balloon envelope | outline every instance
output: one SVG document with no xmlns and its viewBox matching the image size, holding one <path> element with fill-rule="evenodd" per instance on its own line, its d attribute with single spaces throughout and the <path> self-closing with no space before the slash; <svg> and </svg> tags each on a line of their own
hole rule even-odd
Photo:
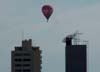
<svg viewBox="0 0 100 72">
<path fill-rule="evenodd" d="M 53 12 L 53 8 L 49 5 L 44 5 L 42 8 L 42 12 L 45 17 L 46 17 L 47 21 L 48 21 Z"/>
</svg>

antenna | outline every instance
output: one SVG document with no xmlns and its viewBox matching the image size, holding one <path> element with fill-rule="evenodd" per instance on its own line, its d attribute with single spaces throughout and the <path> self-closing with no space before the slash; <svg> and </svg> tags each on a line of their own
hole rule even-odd
<svg viewBox="0 0 100 72">
<path fill-rule="evenodd" d="M 88 45 L 88 41 L 86 40 L 81 40 L 79 36 L 83 34 L 84 33 L 79 33 L 79 31 L 76 31 L 75 33 L 68 35 L 64 38 L 62 42 L 66 43 L 64 42 L 66 42 L 66 38 L 72 39 L 73 41 L 74 46 L 75 45 L 79 45 L 80 42 L 81 44 L 81 42 L 86 45 Z"/>
<path fill-rule="evenodd" d="M 76 31 L 73 35 L 73 40 L 75 45 L 79 44 L 80 40 L 79 36 L 83 34 L 84 33 L 79 33 L 79 31 Z"/>
<path fill-rule="evenodd" d="M 24 30 L 22 28 L 22 34 L 21 32 L 22 40 L 24 40 Z"/>
</svg>

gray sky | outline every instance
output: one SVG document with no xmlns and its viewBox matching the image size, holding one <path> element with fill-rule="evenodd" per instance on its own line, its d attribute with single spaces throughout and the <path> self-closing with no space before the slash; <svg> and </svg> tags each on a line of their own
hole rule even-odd
<svg viewBox="0 0 100 72">
<path fill-rule="evenodd" d="M 64 58 L 64 52 L 65 44 L 62 43 L 62 39 L 68 34 L 73 33 L 77 30 L 78 30 L 84 34 L 81 37 L 81 38 L 89 41 L 88 56 L 88 60 L 89 60 L 88 64 L 88 68 L 89 72 L 99 72 L 100 70 L 100 59 L 99 55 L 100 49 L 99 50 L 100 32 L 100 28 L 99 30 L 100 24 L 100 1 L 98 0 L 52 0 L 54 1 L 50 0 L 0 0 L 0 43 L 0 71 L 5 72 L 11 72 L 11 50 L 14 50 L 14 47 L 17 46 L 21 46 L 21 40 L 28 38 L 26 39 L 32 38 L 33 40 L 33 45 L 37 45 L 41 47 L 41 50 L 43 50 L 42 56 L 43 56 L 42 72 L 64 72 L 65 70 L 64 65 L 65 67 Z M 45 18 L 42 14 L 41 11 L 41 7 L 46 4 L 49 4 L 53 6 L 54 8 L 54 12 L 50 19 L 48 23 L 47 23 Z M 24 31 L 24 37 L 22 34 Z"/>
</svg>

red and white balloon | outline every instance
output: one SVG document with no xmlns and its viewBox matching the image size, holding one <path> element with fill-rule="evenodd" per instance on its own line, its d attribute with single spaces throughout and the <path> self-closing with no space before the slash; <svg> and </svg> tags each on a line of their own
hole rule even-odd
<svg viewBox="0 0 100 72">
<path fill-rule="evenodd" d="M 42 12 L 45 17 L 46 17 L 48 23 L 48 21 L 53 12 L 53 10 L 52 6 L 48 5 L 44 5 L 42 8 Z"/>
</svg>

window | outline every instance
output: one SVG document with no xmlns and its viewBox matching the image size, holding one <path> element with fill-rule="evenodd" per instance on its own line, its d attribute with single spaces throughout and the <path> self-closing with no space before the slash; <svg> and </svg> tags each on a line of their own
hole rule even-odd
<svg viewBox="0 0 100 72">
<path fill-rule="evenodd" d="M 30 64 L 25 64 L 22 66 L 30 66 Z"/>
<path fill-rule="evenodd" d="M 23 61 L 30 61 L 30 59 L 23 59 Z"/>
<path fill-rule="evenodd" d="M 15 59 L 15 61 L 23 61 L 20 59 Z"/>
<path fill-rule="evenodd" d="M 23 72 L 31 72 L 31 70 L 30 69 L 27 69 L 23 70 Z"/>
<path fill-rule="evenodd" d="M 21 56 L 23 54 L 17 53 L 16 52 L 15 56 Z"/>
<path fill-rule="evenodd" d="M 30 56 L 32 54 L 26 53 L 22 54 L 20 53 L 15 53 L 15 56 Z"/>
<path fill-rule="evenodd" d="M 15 72 L 22 72 L 21 69 L 16 69 Z"/>
<path fill-rule="evenodd" d="M 19 67 L 23 65 L 20 64 L 15 64 L 15 66 Z"/>
</svg>

